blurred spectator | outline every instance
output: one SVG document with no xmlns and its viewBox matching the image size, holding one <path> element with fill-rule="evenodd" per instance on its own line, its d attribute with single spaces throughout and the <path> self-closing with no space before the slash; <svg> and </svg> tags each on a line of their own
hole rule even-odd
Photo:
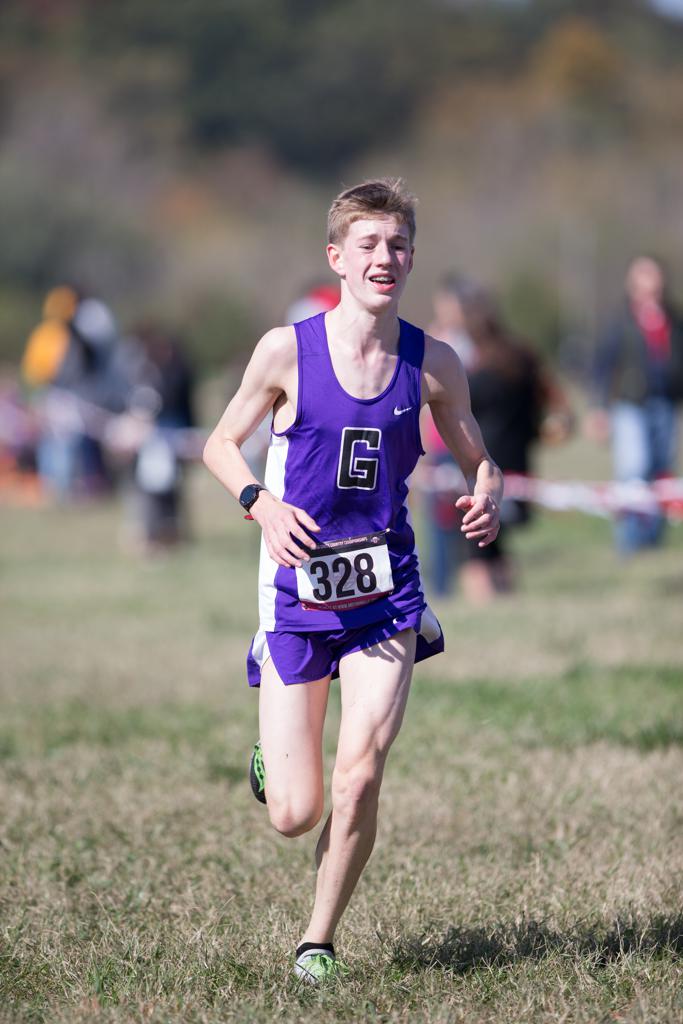
<svg viewBox="0 0 683 1024">
<path fill-rule="evenodd" d="M 427 409 L 423 414 L 422 433 L 425 452 L 424 465 L 429 471 L 428 478 L 430 482 L 425 504 L 427 537 L 427 570 L 433 592 L 438 596 L 448 595 L 461 558 L 461 544 L 459 528 L 461 516 L 454 507 L 455 499 L 468 491 L 463 477 L 458 490 L 458 467 L 437 431 L 430 413 Z M 463 303 L 467 296 L 475 294 L 476 284 L 459 274 L 450 273 L 441 280 L 433 296 L 433 318 L 428 327 L 428 333 L 437 339 L 446 342 L 456 351 L 466 369 L 471 366 L 476 347 L 465 329 Z"/>
<path fill-rule="evenodd" d="M 102 425 L 109 413 L 120 411 L 125 405 L 126 383 L 114 371 L 114 354 L 118 339 L 116 322 L 109 308 L 98 299 L 82 296 L 71 286 L 60 286 L 48 292 L 44 307 L 44 320 L 29 337 L 21 366 L 23 381 L 31 391 L 40 414 L 41 430 L 36 452 L 38 471 L 47 489 L 59 499 L 97 495 L 109 489 L 110 481 L 99 438 Z"/>
<path fill-rule="evenodd" d="M 599 408 L 587 420 L 588 431 L 596 440 L 606 440 L 611 430 L 615 478 L 621 482 L 638 481 L 650 482 L 673 472 L 676 460 L 676 405 L 683 397 L 683 321 L 667 299 L 663 268 L 654 258 L 639 256 L 632 261 L 626 274 L 625 297 L 597 351 L 595 377 Z M 666 520 L 660 509 L 649 512 L 623 512 L 616 518 L 615 539 L 618 550 L 626 556 L 643 548 L 660 544 Z"/>
<path fill-rule="evenodd" d="M 129 371 L 132 376 L 128 413 L 143 427 L 136 433 L 139 444 L 131 463 L 128 532 L 127 542 L 137 551 L 148 553 L 174 545 L 189 537 L 183 495 L 183 433 L 195 426 L 194 399 L 194 375 L 181 343 L 156 324 L 146 323 L 138 328 L 127 342 Z"/>
<path fill-rule="evenodd" d="M 44 500 L 43 490 L 36 472 L 35 457 L 38 435 L 36 419 L 26 407 L 25 399 L 13 375 L 1 374 L 0 379 L 0 502 L 10 502 L 26 505 L 42 504 Z"/>
<path fill-rule="evenodd" d="M 534 443 L 540 439 L 555 442 L 565 440 L 572 430 L 572 414 L 564 393 L 534 352 L 507 331 L 492 298 L 481 291 L 470 296 L 463 305 L 465 328 L 474 345 L 474 354 L 468 373 L 472 408 L 491 456 L 506 474 L 530 474 L 531 454 Z M 526 524 L 530 517 L 529 503 L 504 498 L 501 518 L 503 525 L 496 542 L 483 549 L 470 545 L 463 545 L 462 583 L 465 594 L 475 603 L 483 603 L 514 588 L 515 578 L 506 543 L 510 527 Z"/>
<path fill-rule="evenodd" d="M 42 322 L 32 331 L 27 342 L 21 365 L 21 375 L 28 388 L 35 389 L 45 387 L 52 383 L 58 374 L 67 352 L 70 340 L 70 324 L 78 306 L 79 298 L 75 289 L 69 286 L 64 285 L 53 288 L 49 291 L 44 301 Z"/>
<path fill-rule="evenodd" d="M 4 499 L 39 501 L 44 497 L 44 489 L 37 474 L 38 448 L 41 434 L 34 411 L 26 406 L 26 393 L 34 401 L 49 385 L 60 368 L 69 344 L 69 323 L 79 299 L 72 288 L 63 286 L 51 290 L 46 296 L 43 307 L 43 320 L 29 335 L 20 366 L 19 383 L 5 378 L 0 385 L 0 489 Z"/>
<path fill-rule="evenodd" d="M 452 272 L 444 276 L 439 283 L 433 297 L 433 317 L 428 327 L 428 334 L 449 344 L 457 353 L 466 370 L 470 367 L 475 356 L 475 346 L 466 329 L 465 322 L 464 304 L 468 298 L 476 296 L 480 289 L 473 281 L 460 274 Z"/>
<path fill-rule="evenodd" d="M 340 298 L 340 289 L 337 284 L 324 282 L 313 282 L 304 289 L 300 297 L 293 301 L 287 311 L 285 319 L 287 324 L 293 324 L 309 318 L 323 312 L 330 311 L 338 305 Z"/>
</svg>

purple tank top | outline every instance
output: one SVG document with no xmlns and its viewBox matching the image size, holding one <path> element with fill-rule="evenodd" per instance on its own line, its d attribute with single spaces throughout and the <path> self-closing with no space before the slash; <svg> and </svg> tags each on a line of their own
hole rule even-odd
<svg viewBox="0 0 683 1024">
<path fill-rule="evenodd" d="M 316 551 L 305 573 L 276 565 L 262 542 L 259 573 L 260 629 L 304 632 L 352 628 L 389 619 L 399 621 L 425 608 L 414 535 L 407 507 L 407 480 L 422 453 L 419 426 L 424 332 L 401 319 L 397 363 L 392 379 L 381 395 L 368 399 L 354 398 L 343 389 L 333 370 L 323 313 L 295 325 L 298 350 L 298 398 L 295 422 L 283 433 L 272 431 L 264 483 L 276 496 L 307 511 L 321 527 L 314 539 Z"/>
</svg>

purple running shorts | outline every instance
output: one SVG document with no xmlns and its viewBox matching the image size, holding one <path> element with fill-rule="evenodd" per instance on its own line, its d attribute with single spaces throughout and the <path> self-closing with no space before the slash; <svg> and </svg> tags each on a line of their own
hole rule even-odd
<svg viewBox="0 0 683 1024">
<path fill-rule="evenodd" d="M 314 681 L 330 675 L 335 679 L 339 674 L 339 663 L 344 656 L 370 647 L 390 638 L 406 628 L 414 628 L 417 633 L 415 663 L 444 651 L 444 640 L 440 625 L 430 609 L 399 620 L 392 620 L 366 625 L 353 629 L 302 633 L 280 631 L 259 632 L 254 638 L 247 659 L 247 674 L 249 685 L 256 688 L 260 685 L 262 665 L 271 657 L 276 671 L 286 686 Z"/>
</svg>

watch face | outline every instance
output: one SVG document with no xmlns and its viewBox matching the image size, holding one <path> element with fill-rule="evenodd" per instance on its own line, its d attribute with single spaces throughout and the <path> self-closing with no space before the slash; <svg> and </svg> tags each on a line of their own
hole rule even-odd
<svg viewBox="0 0 683 1024">
<path fill-rule="evenodd" d="M 260 492 L 263 488 L 258 485 L 247 485 L 240 494 L 239 501 L 243 508 L 248 512 Z"/>
</svg>

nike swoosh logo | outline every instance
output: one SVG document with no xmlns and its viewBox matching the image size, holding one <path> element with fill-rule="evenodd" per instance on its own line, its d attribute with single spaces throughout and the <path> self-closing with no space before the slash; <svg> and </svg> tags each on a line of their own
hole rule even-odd
<svg viewBox="0 0 683 1024">
<path fill-rule="evenodd" d="M 397 416 L 401 415 L 406 412 L 410 411 L 414 407 L 410 406 L 405 408 L 400 408 L 396 405 L 393 410 L 394 415 Z"/>
</svg>

